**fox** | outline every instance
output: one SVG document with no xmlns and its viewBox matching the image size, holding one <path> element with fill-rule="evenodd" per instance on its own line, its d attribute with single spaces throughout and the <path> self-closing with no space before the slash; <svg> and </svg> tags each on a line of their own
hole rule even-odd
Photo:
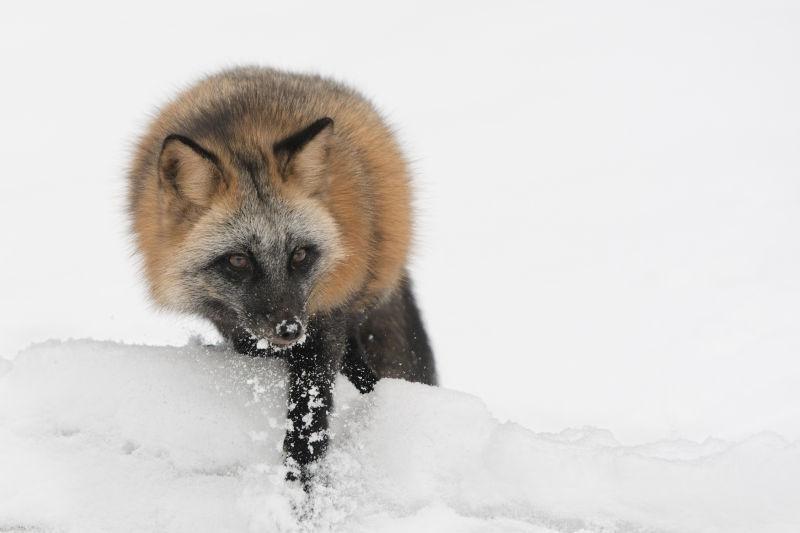
<svg viewBox="0 0 800 533">
<path fill-rule="evenodd" d="M 330 78 L 257 66 L 231 68 L 208 76 L 185 89 L 158 110 L 135 145 L 128 171 L 128 210 L 134 244 L 152 300 L 161 308 L 207 318 L 236 352 L 252 357 L 276 357 L 285 361 L 287 372 L 287 428 L 283 443 L 287 479 L 309 483 L 313 467 L 324 455 L 329 443 L 329 421 L 336 375 L 341 372 L 363 395 L 372 391 L 380 378 L 396 378 L 437 386 L 437 374 L 432 350 L 414 295 L 408 271 L 413 225 L 412 192 L 409 166 L 393 131 L 373 104 L 356 90 Z"/>
</svg>

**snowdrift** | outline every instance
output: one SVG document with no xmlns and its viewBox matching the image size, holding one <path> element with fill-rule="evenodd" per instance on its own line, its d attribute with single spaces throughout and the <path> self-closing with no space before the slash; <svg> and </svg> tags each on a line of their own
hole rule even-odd
<svg viewBox="0 0 800 533">
<path fill-rule="evenodd" d="M 284 482 L 281 457 L 284 417 L 284 370 L 281 361 L 248 359 L 221 348 L 192 345 L 181 348 L 132 346 L 92 341 L 42 343 L 19 354 L 13 362 L 0 360 L 0 531 L 114 532 L 119 531 L 219 532 L 268 531 L 357 531 L 682 532 L 797 532 L 800 528 L 800 445 L 771 434 L 761 434 L 738 443 L 671 441 L 633 447 L 621 446 L 607 431 L 585 428 L 549 435 L 495 420 L 478 397 L 394 380 L 382 380 L 373 394 L 361 396 L 342 378 L 337 385 L 332 447 L 317 476 L 318 482 L 310 496 Z"/>
</svg>

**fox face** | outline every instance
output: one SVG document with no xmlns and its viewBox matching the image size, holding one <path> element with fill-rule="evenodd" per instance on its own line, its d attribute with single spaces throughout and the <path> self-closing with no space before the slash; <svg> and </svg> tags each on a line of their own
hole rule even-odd
<svg viewBox="0 0 800 533">
<path fill-rule="evenodd" d="M 325 278 L 344 257 L 339 229 L 325 204 L 325 148 L 330 142 L 331 119 L 320 119 L 292 135 L 259 150 L 234 150 L 230 146 L 206 147 L 202 141 L 172 134 L 164 140 L 158 164 L 165 224 L 167 233 L 180 236 L 163 258 L 155 295 L 167 307 L 204 316 L 230 335 L 265 343 L 272 348 L 286 348 L 304 339 L 309 314 L 317 310 L 315 298 Z"/>
</svg>

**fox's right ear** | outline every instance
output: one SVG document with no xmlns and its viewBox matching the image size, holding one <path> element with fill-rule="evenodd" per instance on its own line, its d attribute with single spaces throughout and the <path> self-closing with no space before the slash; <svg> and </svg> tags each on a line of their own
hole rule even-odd
<svg viewBox="0 0 800 533">
<path fill-rule="evenodd" d="M 176 134 L 171 134 L 164 139 L 158 162 L 158 168 L 159 178 L 163 187 L 177 196 L 199 206 L 206 207 L 209 203 L 214 193 L 222 182 L 222 173 L 219 166 L 219 160 L 215 155 L 187 137 Z"/>
</svg>

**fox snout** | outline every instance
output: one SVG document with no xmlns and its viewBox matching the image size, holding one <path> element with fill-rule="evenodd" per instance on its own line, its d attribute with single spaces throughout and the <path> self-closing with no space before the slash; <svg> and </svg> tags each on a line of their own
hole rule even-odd
<svg viewBox="0 0 800 533">
<path fill-rule="evenodd" d="M 275 335 L 274 339 L 270 341 L 277 344 L 291 345 L 298 341 L 304 334 L 304 328 L 302 322 L 294 316 L 293 318 L 281 320 L 273 329 Z"/>
<path fill-rule="evenodd" d="M 287 348 L 303 340 L 305 336 L 306 329 L 303 321 L 300 317 L 293 315 L 289 316 L 271 315 L 265 315 L 253 327 L 249 328 L 252 334 L 257 338 L 259 342 L 264 341 L 270 345 L 281 348 Z"/>
</svg>

